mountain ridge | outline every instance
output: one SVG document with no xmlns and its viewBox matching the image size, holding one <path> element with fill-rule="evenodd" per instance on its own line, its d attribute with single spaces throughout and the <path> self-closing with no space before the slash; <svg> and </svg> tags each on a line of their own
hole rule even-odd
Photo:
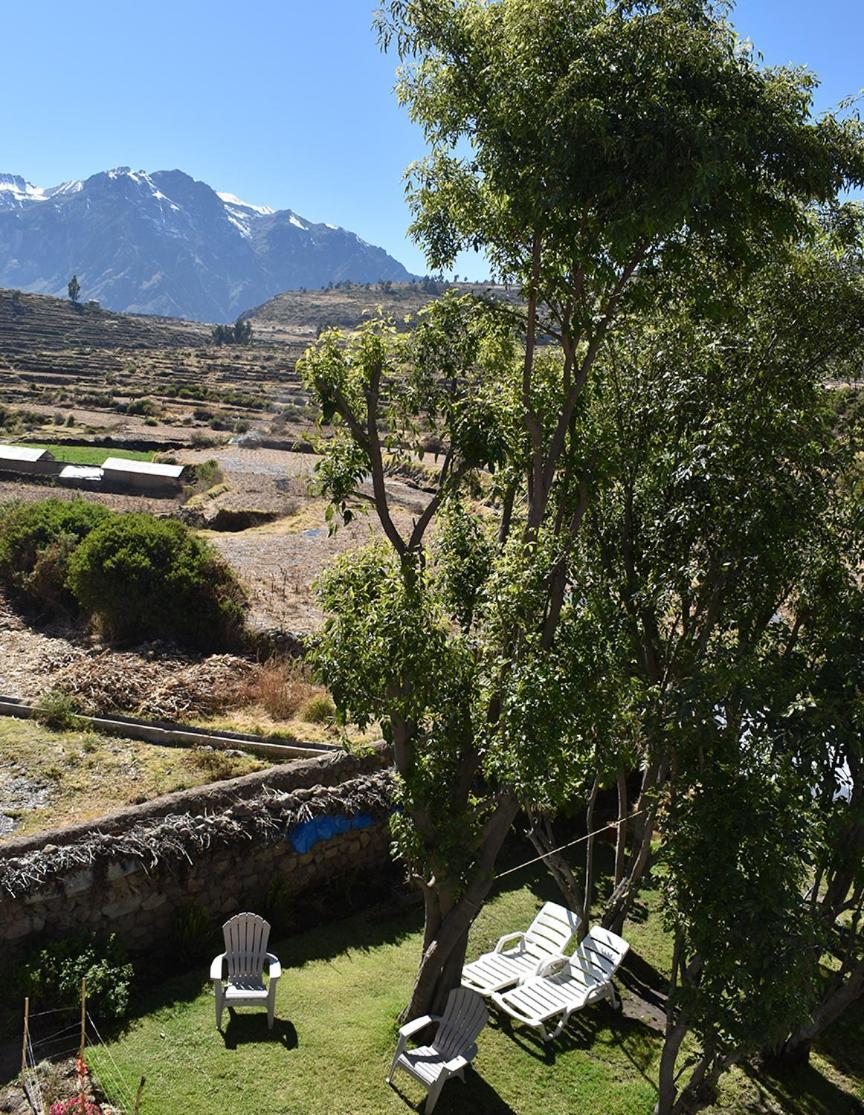
<svg viewBox="0 0 864 1115">
<path fill-rule="evenodd" d="M 191 320 L 228 321 L 285 290 L 322 287 L 331 282 L 404 281 L 412 277 L 400 262 L 351 231 L 328 223 L 311 221 L 288 209 L 278 210 L 245 202 L 231 193 L 219 191 L 179 170 L 146 172 L 120 167 L 44 189 L 12 173 L 0 173 L 0 285 L 62 297 L 71 274 L 78 275 L 83 299 L 96 299 L 111 310 L 186 318 Z"/>
</svg>

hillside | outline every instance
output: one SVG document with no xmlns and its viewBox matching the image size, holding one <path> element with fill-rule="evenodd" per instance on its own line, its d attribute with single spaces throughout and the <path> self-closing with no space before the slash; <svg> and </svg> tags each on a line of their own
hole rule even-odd
<svg viewBox="0 0 864 1115">
<path fill-rule="evenodd" d="M 96 299 L 112 309 L 224 322 L 282 290 L 304 287 L 317 288 L 336 281 L 369 282 L 410 279 L 401 263 L 349 230 L 306 219 L 289 209 L 278 210 L 245 202 L 229 193 L 222 193 L 178 170 L 147 172 L 121 167 L 44 190 L 16 175 L 0 173 L 0 285 L 41 293 L 64 295 L 70 275 L 77 274 L 83 299 Z"/>
<path fill-rule="evenodd" d="M 417 311 L 446 290 L 494 297 L 516 303 L 519 299 L 516 294 L 500 286 L 476 283 L 434 283 L 422 281 L 415 282 L 380 284 L 355 284 L 322 290 L 289 290 L 277 295 L 261 305 L 247 311 L 242 316 L 253 321 L 256 335 L 304 339 L 314 338 L 318 329 L 328 327 L 355 328 L 366 318 L 380 314 L 391 316 L 398 321 Z"/>
<path fill-rule="evenodd" d="M 212 344 L 210 326 L 174 319 L 140 317 L 84 307 L 76 308 L 67 300 L 0 289 L 0 402 L 32 416 L 25 424 L 33 431 L 35 420 L 66 421 L 70 415 L 79 432 L 161 441 L 188 440 L 198 426 L 230 431 L 239 423 L 254 423 L 265 413 L 306 405 L 293 368 L 301 347 L 284 343 L 220 346 Z"/>
</svg>

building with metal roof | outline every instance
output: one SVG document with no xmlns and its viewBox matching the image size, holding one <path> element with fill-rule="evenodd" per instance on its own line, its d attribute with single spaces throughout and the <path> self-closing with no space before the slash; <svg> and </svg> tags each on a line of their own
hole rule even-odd
<svg viewBox="0 0 864 1115">
<path fill-rule="evenodd" d="M 136 492 L 146 492 L 156 494 L 172 494 L 180 490 L 185 466 L 156 463 L 130 459 L 109 457 L 102 465 L 104 482 L 114 488 Z"/>
<path fill-rule="evenodd" d="M 56 470 L 56 463 L 51 453 L 44 449 L 29 446 L 0 444 L 0 470 L 21 474 L 29 475 L 50 473 Z"/>
</svg>

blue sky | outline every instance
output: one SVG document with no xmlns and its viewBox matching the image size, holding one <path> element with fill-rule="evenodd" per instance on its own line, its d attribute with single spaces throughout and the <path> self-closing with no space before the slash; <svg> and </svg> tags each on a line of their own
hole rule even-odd
<svg viewBox="0 0 864 1115">
<path fill-rule="evenodd" d="M 409 217 L 403 200 L 402 171 L 422 150 L 421 140 L 392 96 L 394 59 L 380 55 L 370 28 L 373 3 L 362 0 L 88 0 L 42 0 L 32 3 L 6 3 L 0 11 L 0 171 L 19 173 L 43 187 L 122 164 L 149 170 L 178 168 L 254 203 L 291 208 L 307 218 L 337 223 L 384 247 L 417 273 L 427 270 L 419 252 L 404 236 Z M 768 64 L 802 63 L 820 75 L 819 111 L 864 87 L 864 0 L 740 0 L 733 18 L 741 34 L 752 39 Z M 462 266 L 482 278 L 482 262 Z"/>
</svg>

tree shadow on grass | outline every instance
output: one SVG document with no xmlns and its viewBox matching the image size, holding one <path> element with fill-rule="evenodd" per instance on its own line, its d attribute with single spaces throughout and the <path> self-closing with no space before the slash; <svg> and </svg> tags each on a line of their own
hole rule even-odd
<svg viewBox="0 0 864 1115">
<path fill-rule="evenodd" d="M 228 1007 L 229 1019 L 228 1024 L 220 1031 L 227 1050 L 235 1050 L 242 1044 L 271 1044 L 289 1050 L 297 1048 L 299 1041 L 296 1029 L 291 1021 L 275 1018 L 272 1030 L 268 1028 L 266 1013 L 260 1011 L 253 1014 L 240 1014 Z"/>
<path fill-rule="evenodd" d="M 789 1115 L 863 1115 L 864 1103 L 843 1090 L 811 1064 L 805 1064 L 778 1073 L 748 1068 L 744 1070 L 761 1091 Z"/>
<path fill-rule="evenodd" d="M 657 969 L 638 954 L 631 950 L 628 954 L 616 977 L 619 981 L 641 1005 L 637 1013 L 640 1018 L 661 1025 L 665 1016 L 668 981 Z"/>
<path fill-rule="evenodd" d="M 470 1066 L 466 1070 L 464 1083 L 457 1079 L 449 1080 L 442 1090 L 435 1108 L 436 1115 L 464 1115 L 467 1111 L 474 1115 L 516 1115 L 515 1111 L 481 1075 Z M 399 1082 L 409 1079 L 398 1072 L 390 1086 L 408 1107 L 417 1112 L 424 1111 L 425 1097 L 415 1104 L 402 1089 Z"/>
<path fill-rule="evenodd" d="M 612 1044 L 621 1051 L 644 1079 L 653 1085 L 655 1081 L 649 1070 L 657 1049 L 657 1036 L 650 1026 L 637 1019 L 629 1018 L 605 1003 L 591 1006 L 571 1016 L 566 1028 L 558 1037 L 545 1043 L 536 1030 L 515 1023 L 503 1013 L 491 1016 L 491 1024 L 501 1029 L 522 1051 L 549 1066 L 554 1065 L 559 1055 L 574 1050 L 590 1051 L 600 1039 L 601 1031 L 608 1029 L 612 1036 Z"/>
<path fill-rule="evenodd" d="M 367 952 L 386 945 L 397 945 L 422 926 L 422 911 L 396 902 L 379 903 L 347 918 L 335 920 L 293 935 L 272 935 L 269 948 L 280 958 L 283 969 L 297 968 L 313 961 L 332 960 L 342 955 L 349 949 Z M 212 955 L 188 961 L 189 969 L 179 974 L 166 976 L 153 961 L 142 967 L 140 982 L 146 988 L 133 998 L 129 1014 L 123 1022 L 106 1028 L 104 1036 L 114 1038 L 124 1033 L 135 1020 L 165 1008 L 195 1000 L 210 982 L 207 976 Z"/>
<path fill-rule="evenodd" d="M 825 1032 L 814 1047 L 816 1052 L 840 1072 L 858 1081 L 864 1081 L 864 999 L 860 999 L 848 1007 L 845 1011 Z"/>
</svg>

